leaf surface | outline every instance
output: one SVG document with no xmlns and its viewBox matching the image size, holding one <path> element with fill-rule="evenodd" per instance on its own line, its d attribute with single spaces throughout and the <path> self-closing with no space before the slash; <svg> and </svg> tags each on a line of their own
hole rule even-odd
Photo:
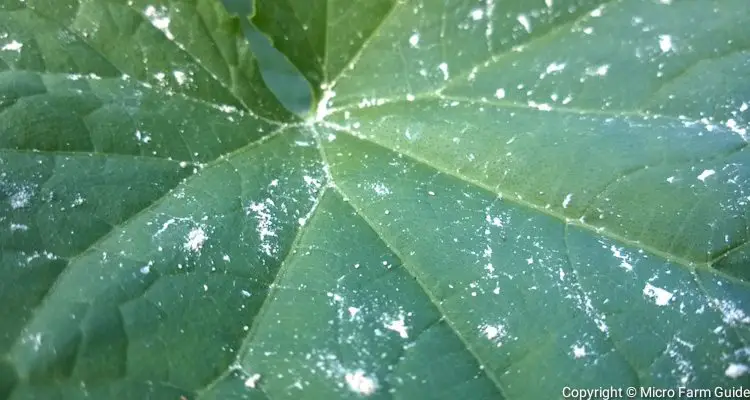
<svg viewBox="0 0 750 400">
<path fill-rule="evenodd" d="M 647 386 L 709 388 L 746 383 L 750 359 L 748 208 L 750 197 L 747 132 L 750 122 L 750 40 L 743 30 L 750 16 L 742 1 L 369 1 L 257 0 L 250 24 L 229 14 L 248 10 L 214 0 L 152 1 L 6 1 L 0 8 L 0 225 L 0 302 L 11 305 L 0 310 L 0 395 L 4 398 L 354 398 L 363 397 L 529 399 L 559 397 L 563 387 Z M 295 68 L 307 79 L 318 102 L 304 121 L 292 113 L 307 95 L 292 74 Z M 271 54 L 254 33 L 257 26 L 286 59 Z"/>
</svg>

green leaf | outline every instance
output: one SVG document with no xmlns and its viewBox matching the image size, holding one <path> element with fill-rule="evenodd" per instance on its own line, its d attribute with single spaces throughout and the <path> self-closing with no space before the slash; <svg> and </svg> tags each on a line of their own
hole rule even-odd
<svg viewBox="0 0 750 400">
<path fill-rule="evenodd" d="M 259 0 L 254 4 L 214 0 L 9 0 L 0 4 L 0 304 L 0 398 L 224 399 L 241 398 L 560 398 L 564 387 L 580 388 L 642 386 L 708 388 L 747 385 L 750 368 L 750 206 L 750 158 L 746 150 L 750 115 L 750 38 L 745 32 L 750 13 L 742 0 L 650 1 L 350 1 Z"/>
</svg>

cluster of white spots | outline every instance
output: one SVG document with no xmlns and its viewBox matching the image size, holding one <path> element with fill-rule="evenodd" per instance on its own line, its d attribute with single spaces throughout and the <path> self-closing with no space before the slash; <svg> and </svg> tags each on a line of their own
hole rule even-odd
<svg viewBox="0 0 750 400">
<path fill-rule="evenodd" d="M 367 396 L 374 394 L 378 387 L 378 383 L 375 378 L 367 376 L 363 370 L 359 369 L 352 372 L 347 372 L 345 375 L 345 380 L 350 390 L 360 395 Z"/>
<path fill-rule="evenodd" d="M 9 197 L 10 205 L 12 209 L 17 209 L 22 208 L 27 206 L 33 196 L 33 192 L 30 188 L 26 187 L 22 187 L 17 191 Z"/>
<path fill-rule="evenodd" d="M 170 21 L 168 14 L 168 10 L 163 6 L 158 9 L 150 4 L 144 11 L 145 16 L 147 17 L 153 26 L 163 32 L 169 40 L 175 39 L 169 29 Z"/>
<path fill-rule="evenodd" d="M 135 136 L 138 141 L 145 144 L 149 143 L 152 139 L 148 134 L 143 132 L 140 130 L 136 130 L 135 132 Z"/>
<path fill-rule="evenodd" d="M 278 246 L 270 240 L 278 235 L 273 229 L 273 217 L 268 206 L 275 206 L 274 202 L 268 197 L 264 202 L 254 202 L 250 203 L 245 214 L 248 215 L 253 214 L 258 224 L 256 229 L 261 245 L 261 250 L 268 256 L 274 256 L 278 250 Z"/>
<path fill-rule="evenodd" d="M 571 350 L 574 358 L 579 359 L 587 356 L 587 352 L 585 346 L 577 343 L 571 346 Z"/>
<path fill-rule="evenodd" d="M 747 365 L 735 363 L 730 363 L 728 367 L 727 367 L 725 371 L 725 375 L 730 378 L 735 379 L 747 374 L 750 373 L 750 369 Z"/>
<path fill-rule="evenodd" d="M 673 50 L 674 48 L 672 38 L 670 35 L 659 35 L 658 39 L 659 47 L 663 53 L 665 53 Z"/>
<path fill-rule="evenodd" d="M 600 6 L 595 9 L 591 11 L 589 15 L 594 18 L 601 17 L 603 13 L 603 6 Z"/>
<path fill-rule="evenodd" d="M 585 71 L 585 74 L 589 76 L 606 76 L 609 70 L 610 66 L 609 64 L 598 65 L 600 66 L 591 67 L 587 67 Z"/>
<path fill-rule="evenodd" d="M 528 103 L 528 107 L 537 109 L 541 111 L 551 111 L 552 107 L 548 104 L 544 103 L 537 103 L 534 101 L 529 101 Z"/>
<path fill-rule="evenodd" d="M 20 224 L 12 223 L 11 222 L 10 227 L 11 232 L 20 231 L 28 231 L 28 226 L 24 224 Z"/>
<path fill-rule="evenodd" d="M 261 375 L 257 373 L 254 374 L 249 376 L 244 382 L 245 387 L 250 388 L 256 388 L 259 381 L 261 377 Z"/>
<path fill-rule="evenodd" d="M 379 182 L 377 183 L 372 184 L 372 189 L 377 195 L 381 196 L 385 196 L 391 194 L 391 190 L 384 184 Z"/>
<path fill-rule="evenodd" d="M 652 299 L 657 306 L 667 306 L 673 297 L 673 294 L 665 289 L 654 286 L 647 282 L 643 289 L 643 294 L 647 297 Z"/>
<path fill-rule="evenodd" d="M 728 300 L 722 300 L 714 299 L 713 302 L 714 306 L 716 306 L 722 314 L 722 318 L 724 322 L 732 326 L 734 326 L 740 323 L 743 324 L 750 324 L 750 317 L 747 316 L 744 311 L 740 308 L 734 303 Z"/>
<path fill-rule="evenodd" d="M 631 263 L 631 257 L 627 254 L 623 254 L 622 250 L 611 244 L 610 250 L 613 256 L 621 261 L 619 266 L 627 271 L 633 271 L 633 266 Z"/>
<path fill-rule="evenodd" d="M 675 176 L 671 176 L 666 179 L 666 181 L 670 184 L 675 182 L 676 178 Z"/>
<path fill-rule="evenodd" d="M 546 68 L 545 72 L 546 74 L 550 74 L 562 71 L 566 68 L 566 63 L 558 63 L 554 62 L 549 64 Z"/>
<path fill-rule="evenodd" d="M 487 24 L 485 32 L 485 35 L 488 40 L 491 39 L 493 32 L 493 23 L 492 18 L 494 14 L 495 4 L 494 0 L 486 0 L 486 8 Z"/>
<path fill-rule="evenodd" d="M 442 72 L 444 81 L 445 80 L 448 80 L 450 75 L 449 74 L 448 64 L 444 62 L 443 62 L 438 65 L 438 69 Z"/>
<path fill-rule="evenodd" d="M 405 316 L 403 312 L 401 312 L 396 316 L 394 317 L 387 314 L 382 315 L 383 326 L 387 329 L 398 333 L 400 337 L 405 339 L 408 338 L 408 328 L 405 323 Z"/>
<path fill-rule="evenodd" d="M 517 21 L 521 24 L 526 31 L 530 33 L 531 31 L 531 26 L 530 21 L 526 15 L 524 14 L 519 14 L 517 17 Z"/>
<path fill-rule="evenodd" d="M 484 18 L 484 10 L 478 8 L 471 11 L 470 14 L 471 19 L 475 21 L 478 21 Z"/>
<path fill-rule="evenodd" d="M 683 354 L 678 351 L 678 348 L 675 342 L 670 342 L 667 347 L 667 355 L 675 362 L 677 371 L 680 375 L 680 382 L 681 386 L 687 385 L 692 379 L 694 372 L 692 364 L 687 360 Z M 677 342 L 679 344 L 683 343 Z"/>
<path fill-rule="evenodd" d="M 195 227 L 187 234 L 187 239 L 183 246 L 186 250 L 193 252 L 200 252 L 200 251 L 208 237 L 206 233 L 202 227 Z"/>
<path fill-rule="evenodd" d="M 716 172 L 715 170 L 711 169 L 705 169 L 701 174 L 697 176 L 697 179 L 703 182 L 709 177 L 715 174 Z"/>
<path fill-rule="evenodd" d="M 504 88 L 498 88 L 495 92 L 495 97 L 498 99 L 502 99 L 506 97 L 506 92 Z"/>
<path fill-rule="evenodd" d="M 508 333 L 505 325 L 501 324 L 489 325 L 491 324 L 483 324 L 478 327 L 481 335 L 487 339 L 495 343 L 497 347 L 501 347 L 503 343 L 503 339 L 505 339 Z"/>
<path fill-rule="evenodd" d="M 570 204 L 571 203 L 573 194 L 572 193 L 568 193 L 564 199 L 562 203 L 562 207 L 565 208 L 567 208 Z"/>
<path fill-rule="evenodd" d="M 5 51 L 14 51 L 19 52 L 23 49 L 23 44 L 15 40 L 12 40 L 12 41 L 4 45 L 0 50 Z"/>
</svg>

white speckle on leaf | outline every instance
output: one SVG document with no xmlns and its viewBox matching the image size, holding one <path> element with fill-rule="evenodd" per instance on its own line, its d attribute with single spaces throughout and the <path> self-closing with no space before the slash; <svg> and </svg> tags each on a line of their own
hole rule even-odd
<svg viewBox="0 0 750 400">
<path fill-rule="evenodd" d="M 505 89 L 502 88 L 498 88 L 495 92 L 495 96 L 497 99 L 501 99 L 505 98 L 506 94 L 506 93 Z"/>
<path fill-rule="evenodd" d="M 405 339 L 408 338 L 408 328 L 405 324 L 404 314 L 400 313 L 397 318 L 393 318 L 386 315 L 383 316 L 384 326 L 385 328 L 398 333 L 400 337 Z"/>
<path fill-rule="evenodd" d="M 365 396 L 372 395 L 377 390 L 378 384 L 376 379 L 366 376 L 364 370 L 357 370 L 353 372 L 349 372 L 345 374 L 345 380 L 350 390 L 358 394 Z"/>
<path fill-rule="evenodd" d="M 152 25 L 164 33 L 169 40 L 175 39 L 169 29 L 170 22 L 171 22 L 166 8 L 162 6 L 157 10 L 154 6 L 150 5 L 144 10 L 144 15 L 148 18 Z"/>
<path fill-rule="evenodd" d="M 750 107 L 746 102 L 743 102 L 739 108 L 740 113 L 741 112 L 744 112 L 748 110 Z"/>
<path fill-rule="evenodd" d="M 567 208 L 570 204 L 571 203 L 573 194 L 572 193 L 568 193 L 564 199 L 562 203 L 562 207 L 565 208 Z"/>
<path fill-rule="evenodd" d="M 187 240 L 184 244 L 183 247 L 187 250 L 194 252 L 199 252 L 208 238 L 203 228 L 199 227 L 195 227 L 189 232 L 187 236 Z"/>
<path fill-rule="evenodd" d="M 9 199 L 11 208 L 14 209 L 18 209 L 27 206 L 30 200 L 33 196 L 33 192 L 29 188 L 25 187 L 19 190 L 15 193 L 11 195 Z"/>
<path fill-rule="evenodd" d="M 675 176 L 671 176 L 667 178 L 666 181 L 671 184 L 672 182 L 673 184 L 676 178 L 675 177 Z"/>
<path fill-rule="evenodd" d="M 483 324 L 478 327 L 481 334 L 483 336 L 487 339 L 495 342 L 497 347 L 502 346 L 503 340 L 507 335 L 506 327 L 502 324 L 491 325 L 489 324 Z"/>
<path fill-rule="evenodd" d="M 11 222 L 10 227 L 11 232 L 20 231 L 28 231 L 28 226 L 24 224 L 20 224 L 12 223 Z"/>
<path fill-rule="evenodd" d="M 537 103 L 533 101 L 528 101 L 528 106 L 532 108 L 535 108 L 541 111 L 551 111 L 552 107 L 548 104 L 544 103 Z"/>
<path fill-rule="evenodd" d="M 659 47 L 661 51 L 665 53 L 673 50 L 674 46 L 673 47 L 672 37 L 669 35 L 659 35 Z"/>
<path fill-rule="evenodd" d="M 610 66 L 609 64 L 605 64 L 598 66 L 594 67 L 590 67 L 586 69 L 585 74 L 591 76 L 606 76 L 609 70 Z"/>
<path fill-rule="evenodd" d="M 750 368 L 747 365 L 735 363 L 731 363 L 725 370 L 725 375 L 730 378 L 735 379 L 747 374 L 750 372 Z"/>
<path fill-rule="evenodd" d="M 175 78 L 178 84 L 181 85 L 185 84 L 187 80 L 187 76 L 184 72 L 180 71 L 173 71 L 173 75 Z"/>
<path fill-rule="evenodd" d="M 613 256 L 621 261 L 619 266 L 623 268 L 628 271 L 633 271 L 633 265 L 629 262 L 631 261 L 630 256 L 622 253 L 621 249 L 619 249 L 613 245 L 609 248 Z"/>
<path fill-rule="evenodd" d="M 385 196 L 391 194 L 391 189 L 386 186 L 382 183 L 376 183 L 372 185 L 372 189 L 377 195 L 381 196 Z"/>
<path fill-rule="evenodd" d="M 591 17 L 600 17 L 602 14 L 603 8 L 604 7 L 600 6 L 599 7 L 591 11 L 590 14 Z"/>
<path fill-rule="evenodd" d="M 261 375 L 256 373 L 248 377 L 244 382 L 245 387 L 250 388 L 256 388 L 256 386 L 261 377 Z"/>
<path fill-rule="evenodd" d="M 23 47 L 23 44 L 15 40 L 14 40 L 9 43 L 5 44 L 0 50 L 7 51 L 13 51 L 20 52 Z"/>
<path fill-rule="evenodd" d="M 472 20 L 477 21 L 481 20 L 484 16 L 484 10 L 480 9 L 475 9 L 471 11 L 470 16 Z"/>
<path fill-rule="evenodd" d="M 438 69 L 442 72 L 444 81 L 445 80 L 448 80 L 450 75 L 449 74 L 448 64 L 444 62 L 443 62 L 438 65 Z"/>
<path fill-rule="evenodd" d="M 750 317 L 747 316 L 744 311 L 740 308 L 734 303 L 728 300 L 722 300 L 714 299 L 713 303 L 719 310 L 722 314 L 722 318 L 724 322 L 732 326 L 734 326 L 739 323 L 746 324 L 750 324 Z"/>
<path fill-rule="evenodd" d="M 558 63 L 554 62 L 549 64 L 546 68 L 546 74 L 549 74 L 562 71 L 565 69 L 566 65 L 565 63 Z"/>
<path fill-rule="evenodd" d="M 587 354 L 585 347 L 585 346 L 577 344 L 571 346 L 572 352 L 575 359 L 584 358 Z"/>
<path fill-rule="evenodd" d="M 712 169 L 708 169 L 706 170 L 705 170 L 699 175 L 697 177 L 698 180 L 705 182 L 705 179 L 715 174 L 717 172 L 716 171 Z"/>
<path fill-rule="evenodd" d="M 254 202 L 249 205 L 246 214 L 253 214 L 258 224 L 256 229 L 261 245 L 260 244 L 262 251 L 268 256 L 274 256 L 278 250 L 278 246 L 270 240 L 278 235 L 273 229 L 273 217 L 268 207 L 274 204 L 271 199 L 266 199 L 266 201 L 261 203 Z"/>
<path fill-rule="evenodd" d="M 531 26 L 530 22 L 528 18 L 525 14 L 521 14 L 517 16 L 517 20 L 523 27 L 527 32 L 531 32 Z"/>
<path fill-rule="evenodd" d="M 668 304 L 673 297 L 673 294 L 666 290 L 665 289 L 654 286 L 647 282 L 643 289 L 643 294 L 648 297 L 652 299 L 657 306 L 664 306 Z"/>
<path fill-rule="evenodd" d="M 355 318 L 355 317 L 361 310 L 360 308 L 356 307 L 348 307 L 348 309 L 347 309 L 349 313 L 351 318 Z"/>
<path fill-rule="evenodd" d="M 411 102 L 415 100 L 416 98 L 413 94 L 409 93 L 406 96 L 407 101 Z"/>
<path fill-rule="evenodd" d="M 145 144 L 149 143 L 151 141 L 151 137 L 147 134 L 139 130 L 136 130 L 135 135 L 137 140 Z"/>
<path fill-rule="evenodd" d="M 420 38 L 420 34 L 416 32 L 409 37 L 409 42 L 411 47 L 413 48 L 417 48 L 419 44 Z"/>
</svg>

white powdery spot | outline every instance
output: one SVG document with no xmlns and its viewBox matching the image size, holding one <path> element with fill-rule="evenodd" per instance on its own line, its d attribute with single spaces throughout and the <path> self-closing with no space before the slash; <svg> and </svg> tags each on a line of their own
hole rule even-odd
<svg viewBox="0 0 750 400">
<path fill-rule="evenodd" d="M 356 370 L 353 372 L 349 372 L 345 374 L 345 380 L 350 390 L 360 395 L 367 396 L 374 394 L 378 387 L 378 383 L 375 378 L 366 376 L 364 370 Z"/>
<path fill-rule="evenodd" d="M 747 374 L 750 372 L 750 367 L 743 364 L 732 363 L 725 369 L 725 375 L 730 378 L 735 379 Z"/>
<path fill-rule="evenodd" d="M 18 191 L 12 195 L 11 195 L 9 199 L 10 203 L 12 209 L 18 209 L 27 206 L 30 200 L 33 196 L 33 192 L 28 188 L 23 188 Z"/>
<path fill-rule="evenodd" d="M 505 326 L 502 324 L 493 325 L 485 324 L 478 327 L 478 328 L 482 336 L 491 341 L 496 342 L 497 347 L 502 346 L 503 340 L 507 335 L 507 331 Z"/>
<path fill-rule="evenodd" d="M 713 302 L 715 306 L 719 309 L 722 314 L 722 318 L 724 322 L 732 326 L 734 326 L 739 323 L 746 324 L 750 324 L 750 317 L 747 316 L 744 311 L 731 301 L 714 299 Z"/>
<path fill-rule="evenodd" d="M 448 64 L 444 62 L 443 62 L 438 65 L 438 69 L 442 72 L 444 81 L 445 80 L 448 80 L 450 75 L 449 74 Z"/>
<path fill-rule="evenodd" d="M 657 306 L 664 306 L 668 304 L 673 297 L 673 294 L 666 290 L 662 288 L 656 287 L 647 282 L 644 287 L 643 292 L 644 295 L 654 300 L 654 301 Z"/>
<path fill-rule="evenodd" d="M 495 97 L 498 99 L 502 99 L 506 97 L 506 93 L 505 89 L 501 88 L 498 88 L 495 92 Z"/>
<path fill-rule="evenodd" d="M 258 224 L 256 229 L 261 243 L 261 250 L 268 256 L 274 256 L 278 250 L 278 246 L 270 240 L 278 235 L 273 229 L 273 217 L 268 207 L 274 205 L 273 201 L 270 198 L 265 200 L 265 202 L 259 203 L 254 202 L 249 205 L 246 214 L 253 214 Z"/>
<path fill-rule="evenodd" d="M 376 183 L 372 185 L 372 190 L 377 194 L 380 196 L 385 196 L 391 194 L 391 190 L 386 186 L 382 183 Z"/>
<path fill-rule="evenodd" d="M 245 387 L 250 388 L 256 388 L 257 384 L 259 381 L 261 377 L 261 375 L 256 373 L 248 377 L 244 382 Z"/>
<path fill-rule="evenodd" d="M 14 40 L 9 43 L 5 44 L 0 50 L 7 51 L 13 51 L 20 52 L 23 47 L 23 44 L 15 40 Z"/>
<path fill-rule="evenodd" d="M 585 71 L 586 75 L 591 76 L 606 76 L 611 65 L 607 64 L 606 64 L 594 67 L 588 67 Z"/>
<path fill-rule="evenodd" d="M 706 179 L 716 173 L 716 171 L 712 169 L 706 169 L 708 170 L 704 170 L 701 174 L 697 176 L 697 179 L 703 182 L 705 182 L 705 178 Z"/>
<path fill-rule="evenodd" d="M 470 16 L 472 20 L 477 21 L 483 19 L 484 15 L 484 10 L 480 9 L 475 9 L 471 11 Z"/>
<path fill-rule="evenodd" d="M 196 227 L 189 232 L 187 236 L 187 240 L 184 244 L 183 247 L 187 250 L 194 252 L 200 252 L 200 251 L 208 237 L 202 227 Z"/>
<path fill-rule="evenodd" d="M 523 27 L 526 31 L 530 33 L 531 31 L 531 26 L 530 22 L 528 18 L 525 14 L 521 14 L 517 16 L 517 20 Z"/>
<path fill-rule="evenodd" d="M 23 224 L 10 223 L 10 228 L 11 232 L 20 231 L 28 231 L 29 227 L 27 225 Z"/>
<path fill-rule="evenodd" d="M 143 132 L 139 130 L 136 130 L 135 135 L 137 140 L 145 144 L 149 143 L 151 141 L 151 137 L 146 133 Z"/>
<path fill-rule="evenodd" d="M 556 63 L 554 62 L 549 64 L 546 68 L 546 74 L 549 74 L 562 71 L 565 69 L 566 65 L 565 63 Z"/>
<path fill-rule="evenodd" d="M 570 204 L 572 199 L 573 194 L 572 193 L 568 193 L 564 199 L 562 205 L 563 208 L 567 208 Z"/>
<path fill-rule="evenodd" d="M 166 7 L 161 7 L 157 10 L 154 6 L 150 5 L 144 11 L 145 16 L 148 18 L 152 25 L 164 33 L 166 37 L 170 40 L 174 40 L 174 37 L 170 31 L 169 26 L 171 21 L 168 15 Z"/>
<path fill-rule="evenodd" d="M 672 37 L 669 35 L 659 35 L 659 46 L 662 52 L 665 53 L 673 50 L 674 48 L 672 40 Z"/>
<path fill-rule="evenodd" d="M 573 355 L 575 359 L 579 359 L 584 357 L 588 354 L 587 353 L 585 346 L 577 344 L 574 344 L 571 348 Z"/>
<path fill-rule="evenodd" d="M 609 248 L 612 253 L 613 257 L 617 258 L 621 261 L 619 266 L 623 268 L 628 271 L 632 271 L 634 266 L 630 263 L 631 259 L 629 255 L 622 253 L 622 250 L 617 248 L 617 247 L 613 245 Z"/>
<path fill-rule="evenodd" d="M 173 75 L 175 78 L 178 84 L 181 85 L 185 84 L 187 81 L 187 74 L 181 71 L 173 71 Z"/>
<path fill-rule="evenodd" d="M 383 316 L 384 320 L 384 328 L 388 329 L 398 333 L 400 337 L 405 339 L 408 338 L 408 334 L 407 329 L 408 329 L 405 324 L 404 314 L 399 314 L 398 318 L 391 318 L 386 315 Z"/>
<path fill-rule="evenodd" d="M 528 101 L 528 106 L 532 108 L 535 108 L 541 111 L 551 111 L 552 107 L 548 104 L 544 103 L 537 103 L 533 101 Z"/>
<path fill-rule="evenodd" d="M 419 44 L 420 39 L 420 35 L 418 32 L 414 32 L 409 38 L 409 43 L 412 48 L 417 48 Z"/>
</svg>

